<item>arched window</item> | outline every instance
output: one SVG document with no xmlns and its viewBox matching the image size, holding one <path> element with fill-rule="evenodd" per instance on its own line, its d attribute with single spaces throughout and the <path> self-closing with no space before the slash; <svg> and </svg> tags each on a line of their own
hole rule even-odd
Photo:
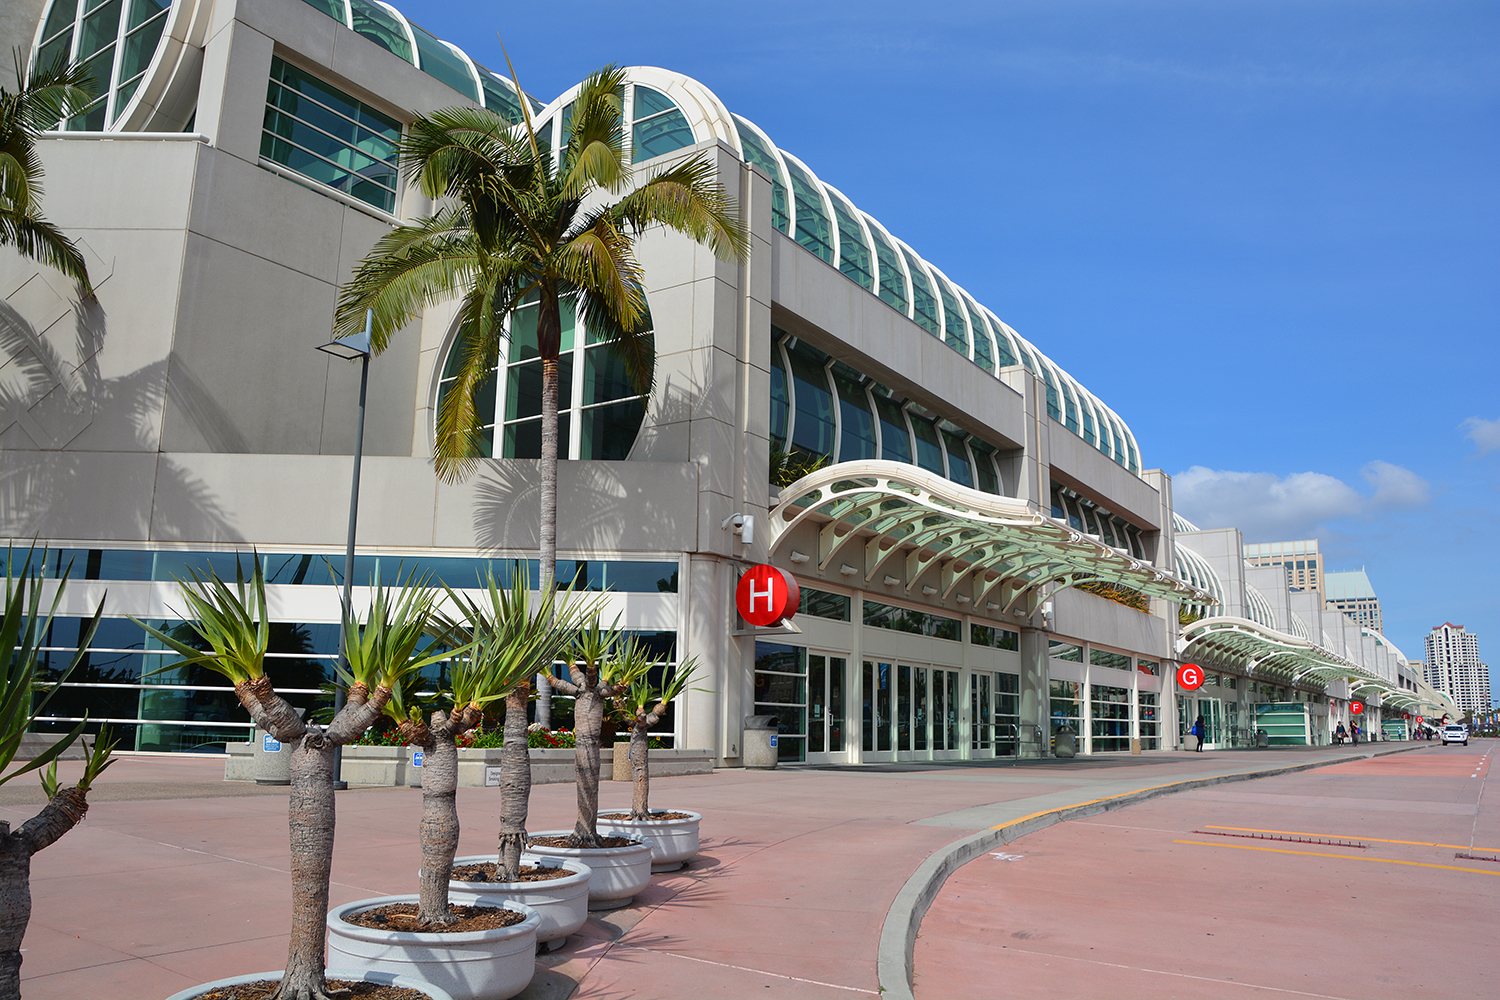
<svg viewBox="0 0 1500 1000">
<path fill-rule="evenodd" d="M 560 302 L 561 333 L 559 359 L 559 458 L 591 460 L 622 460 L 628 457 L 644 417 L 645 398 L 637 392 L 612 346 L 588 334 L 571 299 Z M 502 342 L 499 362 L 490 379 L 476 393 L 476 405 L 483 428 L 482 453 L 499 457 L 531 459 L 540 458 L 542 368 L 536 341 L 537 305 L 534 299 L 514 312 L 508 338 Z M 450 347 L 439 389 L 439 407 L 456 373 L 463 349 L 460 337 Z"/>
<path fill-rule="evenodd" d="M 696 141 L 691 127 L 683 113 L 670 98 L 656 90 L 637 84 L 633 88 L 632 162 L 636 163 L 693 145 Z"/>
<path fill-rule="evenodd" d="M 159 45 L 172 0 L 110 0 L 88 3 L 77 0 L 55 0 L 45 18 L 34 66 L 49 66 L 60 59 L 68 63 L 82 65 L 94 81 L 95 101 L 64 124 L 72 131 L 101 131 L 116 121 L 129 103 Z"/>
</svg>

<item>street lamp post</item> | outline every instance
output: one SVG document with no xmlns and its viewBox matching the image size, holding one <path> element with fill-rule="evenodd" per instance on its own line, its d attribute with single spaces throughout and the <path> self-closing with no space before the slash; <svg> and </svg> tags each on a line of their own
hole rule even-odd
<svg viewBox="0 0 1500 1000">
<path fill-rule="evenodd" d="M 363 440 L 373 317 L 373 311 L 368 309 L 364 333 L 318 345 L 318 350 L 344 360 L 361 362 L 361 368 L 357 423 L 343 581 L 342 616 L 351 614 L 351 595 L 354 564 Z M 347 783 L 341 779 L 342 745 L 335 748 L 333 766 L 334 788 L 347 789 Z M 346 628 L 340 619 L 338 667 L 341 672 L 347 669 Z M 333 710 L 335 715 L 345 706 L 345 689 L 335 677 Z"/>
</svg>

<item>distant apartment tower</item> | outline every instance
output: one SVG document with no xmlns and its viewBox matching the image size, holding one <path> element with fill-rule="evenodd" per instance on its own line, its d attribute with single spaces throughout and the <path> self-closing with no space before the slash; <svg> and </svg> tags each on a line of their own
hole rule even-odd
<svg viewBox="0 0 1500 1000">
<path fill-rule="evenodd" d="M 1303 540 L 1249 544 L 1245 544 L 1245 560 L 1253 566 L 1284 566 L 1288 586 L 1304 590 L 1314 590 L 1323 595 L 1323 567 L 1317 540 Z"/>
<path fill-rule="evenodd" d="M 1323 591 L 1325 600 L 1338 607 L 1340 611 L 1363 627 L 1379 632 L 1384 632 L 1380 603 L 1364 570 L 1326 573 L 1323 578 Z"/>
<path fill-rule="evenodd" d="M 1426 669 L 1428 683 L 1451 697 L 1462 712 L 1487 712 L 1491 708 L 1488 666 L 1480 661 L 1477 635 L 1467 632 L 1463 626 L 1445 623 L 1432 630 L 1426 638 Z"/>
</svg>

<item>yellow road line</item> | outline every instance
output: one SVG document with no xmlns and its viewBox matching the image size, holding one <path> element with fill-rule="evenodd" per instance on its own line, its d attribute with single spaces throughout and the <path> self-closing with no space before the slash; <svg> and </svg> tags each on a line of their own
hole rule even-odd
<svg viewBox="0 0 1500 1000">
<path fill-rule="evenodd" d="M 1079 802 L 1040 811 L 999 824 L 991 826 L 989 830 L 997 830 L 1019 824 L 1031 819 L 1059 812 L 1065 810 L 1137 795 L 1142 792 L 1173 787 L 1173 786 L 1201 781 L 1195 778 L 1136 789 L 1117 795 Z"/>
<path fill-rule="evenodd" d="M 1386 843 L 1416 846 L 1425 846 L 1466 850 L 1500 852 L 1498 848 L 1479 848 L 1462 845 L 1364 837 L 1355 835 L 1316 833 L 1297 831 L 1269 830 L 1224 826 L 1205 826 L 1209 830 L 1227 830 L 1241 832 L 1288 835 L 1293 836 L 1326 837 L 1340 839 L 1362 840 L 1378 843 Z"/>
<path fill-rule="evenodd" d="M 1493 875 L 1500 875 L 1500 870 L 1483 869 L 1392 859 L 1377 858 L 1319 852 L 1294 850 L 1246 845 L 1180 840 L 1175 840 L 1174 843 L 1202 846 L 1207 846 L 1308 856 L 1315 856 L 1347 860 L 1394 864 Z"/>
</svg>

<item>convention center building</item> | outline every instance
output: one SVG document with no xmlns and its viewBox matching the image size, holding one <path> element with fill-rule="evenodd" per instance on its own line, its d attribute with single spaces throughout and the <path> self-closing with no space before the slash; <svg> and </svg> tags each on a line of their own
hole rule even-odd
<svg viewBox="0 0 1500 1000">
<path fill-rule="evenodd" d="M 559 579 L 601 592 L 606 614 L 671 658 L 696 657 L 703 675 L 679 702 L 664 734 L 731 767 L 740 762 L 746 716 L 775 715 L 781 762 L 848 763 L 1051 755 L 1073 741 L 1083 754 L 1172 750 L 1201 715 L 1209 747 L 1324 742 L 1340 721 L 1401 738 L 1415 716 L 1450 710 L 1388 642 L 1267 569 L 1248 566 L 1238 530 L 1199 531 L 1173 513 L 1171 482 L 1129 429 L 1129 408 L 1097 397 L 1046 354 L 1049 330 L 1020 332 L 944 273 L 940 248 L 910 246 L 754 124 L 755 108 L 729 109 L 701 83 L 661 68 L 629 68 L 624 111 L 639 172 L 702 155 L 734 200 L 753 240 L 746 260 L 726 263 L 684 236 L 651 230 L 639 242 L 658 359 L 654 392 L 638 396 L 572 310 L 565 307 L 558 528 Z M 268 670 L 279 689 L 312 706 L 333 677 L 361 367 L 323 354 L 341 285 L 382 234 L 435 208 L 398 175 L 397 143 L 414 116 L 450 106 L 484 106 L 516 122 L 526 101 L 546 143 L 565 143 L 572 90 L 544 103 L 377 0 L 12 0 L 0 23 L 8 42 L 44 65 L 61 56 L 94 69 L 98 100 L 41 140 L 47 217 L 84 247 L 98 297 L 87 301 L 58 273 L 0 247 L 0 536 L 49 548 L 49 573 L 73 568 L 48 644 L 61 663 L 89 610 L 106 602 L 88 661 L 47 708 L 54 726 L 84 716 L 113 724 L 136 751 L 181 751 L 250 738 L 249 721 L 222 679 L 182 667 L 125 616 L 173 624 L 184 609 L 174 580 L 194 570 L 233 576 L 236 560 L 262 560 L 276 624 Z M 540 420 L 534 313 L 517 313 L 485 399 L 491 457 L 466 481 L 440 482 L 431 463 L 435 416 L 457 327 L 454 306 L 430 309 L 369 362 L 355 587 L 418 570 L 460 588 L 537 569 Z M 790 572 L 801 587 L 800 611 L 785 623 L 753 627 L 736 612 L 736 583 L 761 563 Z"/>
</svg>

